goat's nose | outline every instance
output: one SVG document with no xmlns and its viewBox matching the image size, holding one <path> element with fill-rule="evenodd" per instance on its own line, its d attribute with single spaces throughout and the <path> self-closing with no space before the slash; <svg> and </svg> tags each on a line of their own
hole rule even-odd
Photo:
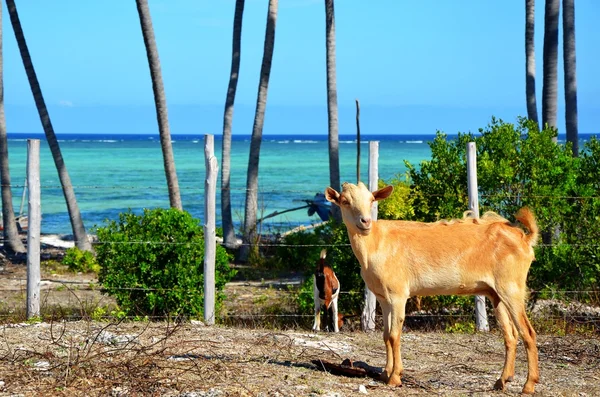
<svg viewBox="0 0 600 397">
<path fill-rule="evenodd" d="M 370 217 L 365 217 L 361 216 L 360 219 L 361 224 L 366 227 L 370 227 L 372 221 Z"/>
</svg>

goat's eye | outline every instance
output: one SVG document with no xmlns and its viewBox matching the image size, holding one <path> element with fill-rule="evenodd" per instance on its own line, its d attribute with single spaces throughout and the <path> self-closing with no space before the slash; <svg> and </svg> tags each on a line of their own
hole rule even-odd
<svg viewBox="0 0 600 397">
<path fill-rule="evenodd" d="M 341 205 L 344 205 L 345 206 L 349 204 L 349 203 L 346 199 L 342 199 L 341 201 Z"/>
</svg>

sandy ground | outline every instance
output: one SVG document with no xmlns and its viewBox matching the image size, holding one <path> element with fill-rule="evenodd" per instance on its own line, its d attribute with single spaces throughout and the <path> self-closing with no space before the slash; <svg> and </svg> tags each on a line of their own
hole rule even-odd
<svg viewBox="0 0 600 397">
<path fill-rule="evenodd" d="M 372 378 L 334 375 L 324 371 L 320 360 L 339 364 L 346 359 L 363 363 L 379 371 L 386 360 L 381 331 L 370 333 L 346 330 L 338 334 L 310 332 L 305 324 L 289 330 L 281 331 L 253 327 L 205 326 L 198 322 L 177 324 L 160 322 L 108 322 L 78 321 L 30 324 L 8 324 L 2 320 L 0 327 L 0 396 L 18 395 L 29 396 L 51 395 L 86 396 L 329 396 L 371 395 L 375 396 L 410 395 L 477 396 L 518 395 L 525 381 L 526 363 L 523 347 L 519 345 L 515 378 L 504 393 L 491 390 L 501 371 L 504 358 L 503 340 L 497 331 L 484 334 L 454 334 L 438 332 L 404 332 L 402 349 L 405 369 L 402 388 L 392 388 Z M 546 396 L 600 396 L 600 340 L 597 333 L 559 336 L 540 335 L 538 339 L 541 379 L 536 394 Z M 101 294 L 95 286 L 96 280 L 93 275 L 65 273 L 58 268 L 43 269 L 42 305 L 84 309 L 111 304 L 112 299 Z M 287 303 L 278 290 L 299 282 L 294 278 L 287 280 L 231 283 L 227 286 L 225 308 L 228 314 L 259 314 L 279 301 L 281 311 Z M 22 262 L 2 260 L 0 264 L 0 307 L 7 313 L 14 308 L 23 308 L 25 301 L 25 267 Z M 47 246 L 42 255 L 56 258 L 60 251 Z"/>
<path fill-rule="evenodd" d="M 503 365 L 503 342 L 497 333 L 473 335 L 411 332 L 404 334 L 402 347 L 405 370 L 402 388 L 391 387 L 368 377 L 352 377 L 332 375 L 319 369 L 318 360 L 340 363 L 347 358 L 355 362 L 361 361 L 380 370 L 385 358 L 380 332 L 369 333 L 355 332 L 338 334 L 234 328 L 196 324 L 79 322 L 6 325 L 0 328 L 0 395 L 79 395 L 244 396 L 342 396 L 366 394 L 377 396 L 410 395 L 478 396 L 519 394 L 526 377 L 525 353 L 519 345 L 516 376 L 505 393 L 491 391 Z M 538 395 L 551 396 L 600 396 L 600 341 L 594 338 L 574 337 L 554 337 L 541 335 L 539 339 L 541 381 L 537 387 Z"/>
</svg>

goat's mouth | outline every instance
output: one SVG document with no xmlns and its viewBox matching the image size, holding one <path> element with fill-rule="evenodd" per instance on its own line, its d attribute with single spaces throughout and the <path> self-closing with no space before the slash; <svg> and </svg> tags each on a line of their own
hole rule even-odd
<svg viewBox="0 0 600 397">
<path fill-rule="evenodd" d="M 364 235 L 368 235 L 369 234 L 371 230 L 371 226 L 365 226 L 360 224 L 356 225 L 356 226 L 360 233 Z"/>
</svg>

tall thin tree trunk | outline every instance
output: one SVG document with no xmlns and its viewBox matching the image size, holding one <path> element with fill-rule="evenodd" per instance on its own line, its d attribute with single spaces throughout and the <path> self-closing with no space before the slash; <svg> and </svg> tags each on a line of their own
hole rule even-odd
<svg viewBox="0 0 600 397">
<path fill-rule="evenodd" d="M 240 250 L 240 260 L 247 260 L 252 246 L 253 250 L 257 240 L 258 185 L 258 177 L 260 150 L 261 145 L 267 98 L 269 80 L 274 49 L 276 24 L 278 4 L 278 0 L 269 0 L 268 12 L 264 45 L 263 59 L 261 68 L 253 130 L 251 140 L 247 175 L 247 179 L 243 244 Z"/>
<path fill-rule="evenodd" d="M 19 231 L 17 227 L 12 200 L 11 181 L 9 169 L 9 160 L 7 134 L 4 106 L 3 66 L 3 48 L 2 44 L 3 40 L 2 33 L 2 3 L 0 0 L 0 174 L 1 186 L 2 208 L 3 234 L 4 240 L 3 244 L 6 251 L 13 253 L 17 252 L 22 253 L 26 251 L 23 243 L 19 235 Z"/>
<path fill-rule="evenodd" d="M 167 105 L 163 82 L 159 57 L 149 8 L 147 0 L 136 0 L 138 13 L 149 65 L 153 89 L 157 119 L 162 150 L 170 204 L 172 208 L 182 209 L 182 205 L 171 141 L 171 137 L 168 119 Z"/>
<path fill-rule="evenodd" d="M 244 6 L 246 0 L 236 0 L 233 28 L 232 55 L 230 78 L 226 99 L 224 114 L 222 144 L 221 188 L 221 210 L 224 239 L 224 245 L 229 248 L 234 248 L 236 245 L 236 241 L 232 217 L 230 175 L 231 149 L 232 129 L 234 105 L 239 75 L 241 50 L 241 38 Z"/>
<path fill-rule="evenodd" d="M 575 7 L 574 0 L 563 0 L 563 47 L 564 69 L 565 98 L 566 132 L 567 141 L 572 143 L 573 151 L 573 156 L 578 156 L 579 149 L 578 144 L 578 122 L 577 99 L 576 62 L 575 19 Z"/>
<path fill-rule="evenodd" d="M 557 104 L 558 68 L 558 28 L 560 8 L 560 0 L 546 0 L 545 7 L 544 41 L 543 56 L 543 81 L 542 104 L 542 129 L 547 126 L 557 128 Z"/>
<path fill-rule="evenodd" d="M 326 28 L 326 59 L 327 81 L 327 97 L 328 119 L 328 136 L 329 156 L 330 186 L 338 191 L 340 184 L 339 144 L 338 121 L 338 110 L 336 80 L 335 30 L 334 0 L 325 0 Z M 332 206 L 332 214 L 334 219 L 339 222 L 342 221 L 340 208 L 336 206 Z"/>
<path fill-rule="evenodd" d="M 78 206 L 73 188 L 50 118 L 42 93 L 31 58 L 23 32 L 14 0 L 6 0 L 7 6 L 13 29 L 32 92 L 50 150 L 52 154 L 61 184 L 67 207 L 71 223 L 76 246 L 82 250 L 91 251 L 92 247 L 87 235 Z"/>
<path fill-rule="evenodd" d="M 526 98 L 528 118 L 533 121 L 539 126 L 537 106 L 535 80 L 535 46 L 534 42 L 535 20 L 535 0 L 526 0 L 526 17 L 525 40 L 526 64 Z"/>
</svg>

